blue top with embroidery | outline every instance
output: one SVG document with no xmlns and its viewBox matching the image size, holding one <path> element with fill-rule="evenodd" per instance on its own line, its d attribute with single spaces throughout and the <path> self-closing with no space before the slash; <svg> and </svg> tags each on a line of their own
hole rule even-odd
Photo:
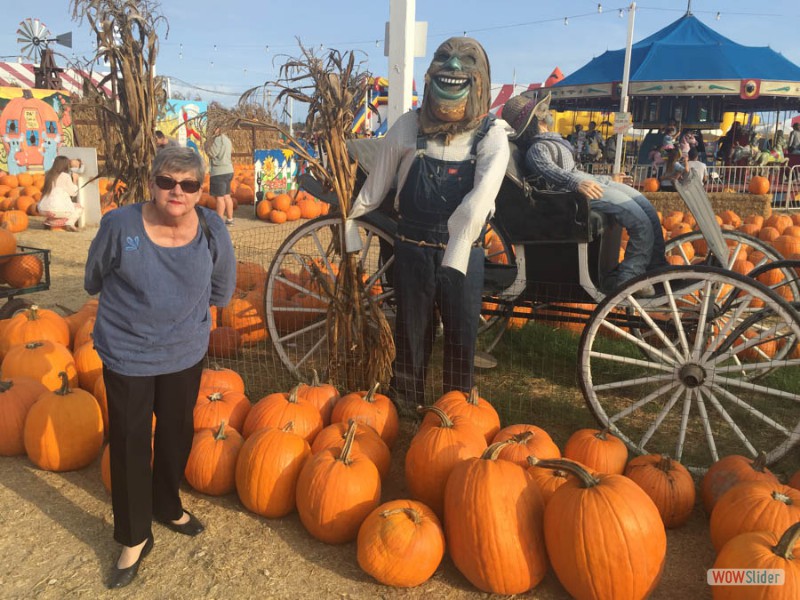
<svg viewBox="0 0 800 600">
<path fill-rule="evenodd" d="M 209 241 L 200 225 L 194 239 L 182 247 L 165 247 L 154 244 L 145 232 L 141 204 L 133 204 L 110 211 L 103 218 L 98 232 L 91 245 L 85 270 L 84 287 L 89 294 L 101 293 L 94 331 L 94 344 L 105 366 L 115 372 L 130 376 L 148 376 L 181 371 L 199 362 L 207 352 L 210 329 L 210 305 L 223 306 L 230 302 L 235 286 L 235 255 L 227 229 L 216 213 L 201 207 L 210 233 Z"/>
</svg>

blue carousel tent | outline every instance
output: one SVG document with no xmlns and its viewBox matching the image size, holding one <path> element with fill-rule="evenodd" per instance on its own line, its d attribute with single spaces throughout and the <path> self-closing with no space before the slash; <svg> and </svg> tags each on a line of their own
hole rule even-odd
<svg viewBox="0 0 800 600">
<path fill-rule="evenodd" d="M 732 110 L 800 110 L 800 67 L 768 47 L 750 47 L 739 44 L 717 33 L 688 12 L 675 22 L 632 46 L 629 97 L 635 106 L 637 99 L 675 98 L 698 99 L 697 106 L 707 105 L 705 111 Z M 619 105 L 619 90 L 623 73 L 625 49 L 606 52 L 551 87 L 554 108 L 594 108 L 616 110 Z M 639 110 L 646 121 L 648 111 L 652 112 L 652 106 L 645 107 L 643 102 L 638 102 Z M 685 101 L 682 108 L 690 109 L 689 102 Z"/>
</svg>

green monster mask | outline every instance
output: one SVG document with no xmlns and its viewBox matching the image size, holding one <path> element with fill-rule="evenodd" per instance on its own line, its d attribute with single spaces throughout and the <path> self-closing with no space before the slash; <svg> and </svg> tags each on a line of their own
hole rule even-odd
<svg viewBox="0 0 800 600">
<path fill-rule="evenodd" d="M 490 105 L 490 69 L 488 59 L 484 49 L 475 39 L 463 37 L 453 37 L 442 43 L 436 51 L 425 77 L 425 91 L 419 119 L 419 129 L 425 135 L 434 135 L 443 134 L 447 142 L 452 135 L 475 128 L 483 117 L 488 113 Z"/>
</svg>

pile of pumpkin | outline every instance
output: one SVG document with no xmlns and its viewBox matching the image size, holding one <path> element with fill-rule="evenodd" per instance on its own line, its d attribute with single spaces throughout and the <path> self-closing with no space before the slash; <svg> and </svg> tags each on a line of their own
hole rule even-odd
<svg viewBox="0 0 800 600">
<path fill-rule="evenodd" d="M 259 219 L 273 223 L 279 224 L 300 219 L 311 219 L 328 214 L 330 208 L 329 204 L 322 202 L 312 195 L 302 190 L 290 190 L 284 193 L 267 192 L 264 198 L 256 204 L 256 214 Z"/>
<path fill-rule="evenodd" d="M 0 226 L 12 232 L 19 232 L 28 228 L 28 217 L 38 215 L 36 206 L 41 197 L 41 193 L 44 183 L 44 174 L 21 173 L 17 175 L 10 175 L 0 171 Z"/>
<path fill-rule="evenodd" d="M 234 174 L 231 183 L 231 194 L 234 204 L 234 208 L 241 204 L 253 205 L 255 201 L 255 191 L 254 166 L 252 163 L 234 163 Z M 210 175 L 206 172 L 202 188 L 202 193 L 199 204 L 213 210 L 216 208 L 216 199 L 209 194 Z"/>
<path fill-rule="evenodd" d="M 35 252 L 26 252 L 18 251 L 16 238 L 10 229 L 0 226 L 0 285 L 7 286 L 13 289 L 23 289 L 32 287 L 38 284 L 43 276 L 44 267 L 40 258 Z"/>
<path fill-rule="evenodd" d="M 770 183 L 768 178 L 763 176 L 752 176 L 748 182 L 747 189 L 748 193 L 756 195 L 764 195 L 769 193 L 770 187 Z M 642 192 L 657 192 L 660 188 L 660 182 L 658 178 L 651 178 L 644 179 L 641 185 Z M 737 193 L 737 189 L 729 188 L 722 191 L 729 193 Z"/>
</svg>

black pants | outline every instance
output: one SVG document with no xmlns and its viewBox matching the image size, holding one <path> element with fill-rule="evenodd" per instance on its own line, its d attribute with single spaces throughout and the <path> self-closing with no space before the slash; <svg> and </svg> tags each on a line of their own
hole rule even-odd
<svg viewBox="0 0 800 600">
<path fill-rule="evenodd" d="M 436 307 L 438 307 L 444 330 L 443 365 L 443 387 L 445 392 L 455 390 L 467 391 L 472 387 L 474 370 L 473 362 L 481 304 L 484 263 L 484 250 L 479 247 L 472 248 L 466 277 L 451 269 L 442 269 L 441 264 L 444 251 L 399 241 L 395 245 L 394 279 L 397 304 L 396 332 L 395 336 L 396 352 L 393 384 L 398 394 L 398 400 L 412 407 L 424 403 L 425 376 L 433 345 L 436 321 Z"/>
<path fill-rule="evenodd" d="M 108 398 L 110 458 L 114 523 L 114 539 L 125 546 L 135 546 L 151 536 L 151 521 L 154 516 L 162 520 L 178 520 L 183 512 L 179 491 L 193 438 L 193 411 L 198 392 L 203 365 L 202 361 L 194 366 L 179 372 L 153 376 L 125 376 L 103 368 L 104 381 Z M 156 415 L 156 427 L 152 450 L 153 461 L 151 466 L 152 414 Z"/>
</svg>

